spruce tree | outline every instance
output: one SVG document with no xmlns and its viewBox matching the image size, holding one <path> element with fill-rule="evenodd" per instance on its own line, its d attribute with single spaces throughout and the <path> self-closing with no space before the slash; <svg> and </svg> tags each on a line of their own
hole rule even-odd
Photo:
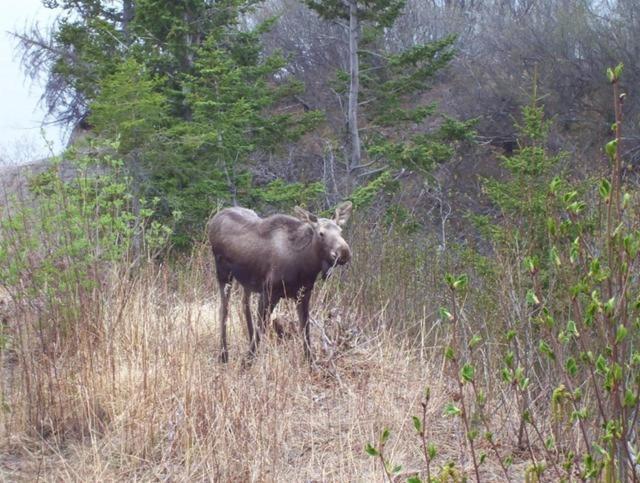
<svg viewBox="0 0 640 483">
<path fill-rule="evenodd" d="M 133 179 L 134 197 L 159 199 L 158 213 L 166 218 L 179 211 L 182 217 L 175 228 L 177 244 L 188 244 L 193 235 L 198 235 L 212 210 L 223 204 L 239 203 L 255 205 L 262 202 L 283 205 L 318 195 L 319 185 L 288 185 L 280 180 L 273 186 L 254 186 L 250 168 L 262 153 L 273 152 L 284 143 L 295 140 L 319 120 L 318 112 L 298 112 L 278 109 L 286 98 L 300 91 L 300 84 L 277 77 L 286 63 L 281 55 L 263 56 L 260 37 L 270 25 L 269 21 L 250 30 L 240 27 L 240 17 L 254 5 L 254 0 L 187 0 L 176 2 L 161 0 L 141 0 L 119 4 L 96 0 L 62 2 L 64 18 L 53 34 L 50 43 L 41 43 L 40 47 L 52 64 L 40 64 L 61 82 L 65 89 L 82 102 L 67 105 L 65 99 L 57 99 L 59 112 L 74 109 L 59 120 L 72 123 L 81 118 L 87 118 L 97 135 L 110 139 Z"/>
<path fill-rule="evenodd" d="M 385 30 L 392 26 L 402 11 L 405 2 L 398 0 L 361 1 L 357 0 L 305 0 L 306 4 L 325 19 L 335 21 L 349 21 L 349 44 L 350 72 L 345 76 L 338 75 L 338 80 L 348 84 L 348 124 L 350 157 L 347 170 L 364 180 L 368 174 L 379 173 L 389 168 L 396 169 L 406 168 L 427 174 L 434 164 L 447 161 L 454 153 L 455 143 L 472 138 L 475 121 L 461 122 L 444 116 L 435 128 L 426 129 L 425 120 L 437 114 L 437 105 L 425 104 L 420 97 L 430 89 L 435 75 L 448 65 L 455 53 L 456 36 L 449 36 L 434 42 L 419 44 L 398 53 L 386 49 Z M 361 146 L 365 148 L 367 160 L 362 161 Z M 359 130 L 366 127 L 366 134 L 361 137 Z"/>
<path fill-rule="evenodd" d="M 348 166 L 350 172 L 362 168 L 361 159 L 361 145 L 358 115 L 359 108 L 360 72 L 359 46 L 363 22 L 378 27 L 390 27 L 397 18 L 405 4 L 405 0 L 305 0 L 306 5 L 315 11 L 323 18 L 329 20 L 343 20 L 348 22 L 349 56 L 348 132 L 349 136 L 350 158 Z"/>
</svg>

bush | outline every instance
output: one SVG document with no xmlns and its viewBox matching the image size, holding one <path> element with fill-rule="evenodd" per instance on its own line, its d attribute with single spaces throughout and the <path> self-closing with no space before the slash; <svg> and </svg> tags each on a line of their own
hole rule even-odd
<svg viewBox="0 0 640 483">
<path fill-rule="evenodd" d="M 42 305 L 42 317 L 56 323 L 52 330 L 66 332 L 72 324 L 81 320 L 84 312 L 88 309 L 85 298 L 92 297 L 106 278 L 113 262 L 128 261 L 131 268 L 143 257 L 150 257 L 165 244 L 171 228 L 149 220 L 153 214 L 153 203 L 134 199 L 131 194 L 130 181 L 120 160 L 103 153 L 98 160 L 89 156 L 70 153 L 71 159 L 55 159 L 49 169 L 29 180 L 32 199 L 12 200 L 0 221 L 0 278 L 4 287 L 17 302 L 36 301 Z M 63 179 L 63 171 L 73 171 L 72 179 Z M 48 324 L 44 319 L 39 323 Z"/>
<path fill-rule="evenodd" d="M 554 165 L 539 142 L 544 139 L 542 111 L 533 105 L 525 109 L 523 132 L 534 144 L 522 148 L 506 165 L 514 179 L 489 183 L 487 191 L 500 209 L 501 216 L 492 222 L 496 269 L 483 285 L 496 300 L 497 315 L 485 310 L 480 316 L 498 315 L 503 320 L 485 328 L 472 319 L 466 306 L 469 295 L 469 277 L 446 275 L 448 301 L 438 312 L 450 331 L 443 355 L 451 384 L 451 401 L 444 406 L 443 414 L 459 419 L 473 465 L 474 477 L 480 481 L 484 462 L 492 458 L 498 463 L 506 480 L 514 479 L 513 462 L 524 455 L 528 463 L 523 475 L 526 481 L 557 480 L 637 481 L 639 475 L 638 456 L 640 437 L 637 431 L 640 404 L 640 280 L 637 276 L 640 250 L 640 230 L 637 192 L 628 192 L 622 187 L 620 145 L 621 108 L 618 84 L 622 66 L 608 70 L 614 90 L 616 120 L 613 126 L 616 138 L 604 147 L 612 166 L 610 175 L 581 190 L 549 175 L 548 168 Z M 391 433 L 385 429 L 377 445 L 368 445 L 365 451 L 379 459 L 390 482 L 402 467 L 390 463 L 383 448 Z M 512 407 L 517 413 L 516 430 L 510 433 L 497 426 L 497 407 Z M 425 474 L 428 481 L 443 481 L 442 473 L 432 478 L 431 462 L 437 451 L 424 451 L 424 466 L 408 479 L 416 483 Z M 415 443 L 427 449 L 424 418 L 414 417 L 414 426 L 420 438 Z M 487 351 L 491 360 L 500 360 L 500 368 L 479 359 Z"/>
</svg>

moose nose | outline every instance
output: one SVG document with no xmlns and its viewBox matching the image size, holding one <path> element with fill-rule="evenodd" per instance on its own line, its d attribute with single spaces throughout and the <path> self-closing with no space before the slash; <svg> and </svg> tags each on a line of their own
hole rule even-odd
<svg viewBox="0 0 640 483">
<path fill-rule="evenodd" d="M 335 262 L 340 265 L 344 265 L 350 261 L 351 255 L 350 251 L 348 247 L 342 247 L 336 251 L 332 251 L 332 256 Z"/>
</svg>

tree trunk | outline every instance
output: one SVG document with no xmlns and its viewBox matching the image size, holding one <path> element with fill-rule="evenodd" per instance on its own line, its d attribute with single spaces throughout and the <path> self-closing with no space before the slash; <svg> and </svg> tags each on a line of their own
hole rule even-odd
<svg viewBox="0 0 640 483">
<path fill-rule="evenodd" d="M 359 30 L 360 30 L 356 0 L 349 1 L 349 46 L 350 68 L 350 82 L 348 106 L 348 120 L 349 140 L 351 151 L 351 158 L 349 168 L 350 172 L 359 167 L 361 163 L 361 150 L 358 126 L 358 106 L 359 84 L 359 65 L 358 52 Z"/>
<path fill-rule="evenodd" d="M 130 24 L 134 17 L 135 13 L 135 6 L 133 0 L 123 0 L 122 21 L 122 29 L 124 34 L 125 44 L 130 47 L 132 40 L 130 29 Z"/>
</svg>

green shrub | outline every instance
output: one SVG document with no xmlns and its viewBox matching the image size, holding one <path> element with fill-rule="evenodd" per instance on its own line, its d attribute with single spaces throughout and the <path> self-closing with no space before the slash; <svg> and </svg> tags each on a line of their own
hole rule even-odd
<svg viewBox="0 0 640 483">
<path fill-rule="evenodd" d="M 131 193 L 130 179 L 124 169 L 122 161 L 103 153 L 99 159 L 68 152 L 69 159 L 56 159 L 46 171 L 33 177 L 29 182 L 31 197 L 21 200 L 13 199 L 6 208 L 0 221 L 0 283 L 17 303 L 38 307 L 38 329 L 57 338 L 66 338 L 83 325 L 100 324 L 96 317 L 100 302 L 101 283 L 108 279 L 111 267 L 124 261 L 132 269 L 144 258 L 151 258 L 164 247 L 171 232 L 170 227 L 151 220 L 156 201 L 135 200 Z M 99 150 L 107 153 L 113 146 L 101 146 Z M 63 179 L 63 173 L 74 172 L 70 179 Z"/>
<path fill-rule="evenodd" d="M 444 406 L 444 414 L 459 419 L 472 461 L 475 480 L 481 480 L 483 464 L 491 458 L 500 465 L 506 481 L 519 477 L 527 481 L 555 480 L 637 481 L 640 476 L 638 420 L 640 411 L 640 251 L 639 193 L 625 190 L 621 176 L 621 99 L 618 84 L 622 66 L 608 71 L 614 92 L 616 120 L 613 126 L 616 138 L 604 147 L 611 162 L 611 175 L 583 188 L 576 188 L 550 172 L 559 158 L 547 156 L 543 145 L 547 126 L 536 103 L 524 109 L 523 137 L 529 140 L 514 157 L 504 161 L 513 176 L 510 180 L 489 182 L 486 191 L 499 208 L 502 216 L 487 223 L 495 248 L 493 264 L 497 269 L 487 271 L 483 288 L 492 294 L 503 318 L 495 327 L 497 334 L 471 321 L 465 305 L 472 288 L 466 275 L 445 276 L 448 299 L 438 314 L 449 330 L 449 340 L 443 351 L 450 381 L 455 382 L 451 401 Z M 516 408 L 516 433 L 500 431 L 488 403 L 495 392 L 502 396 L 491 404 Z M 365 451 L 379 459 L 390 482 L 401 466 L 389 463 L 383 450 L 390 433 L 386 429 L 377 446 L 369 445 Z M 424 467 L 407 481 L 439 481 L 444 473 L 433 476 L 427 452 Z M 414 416 L 414 426 L 425 446 L 424 421 Z M 480 359 L 479 352 L 493 351 L 490 360 L 499 359 L 499 368 Z M 515 458 L 526 461 L 517 475 L 512 468 Z"/>
</svg>

